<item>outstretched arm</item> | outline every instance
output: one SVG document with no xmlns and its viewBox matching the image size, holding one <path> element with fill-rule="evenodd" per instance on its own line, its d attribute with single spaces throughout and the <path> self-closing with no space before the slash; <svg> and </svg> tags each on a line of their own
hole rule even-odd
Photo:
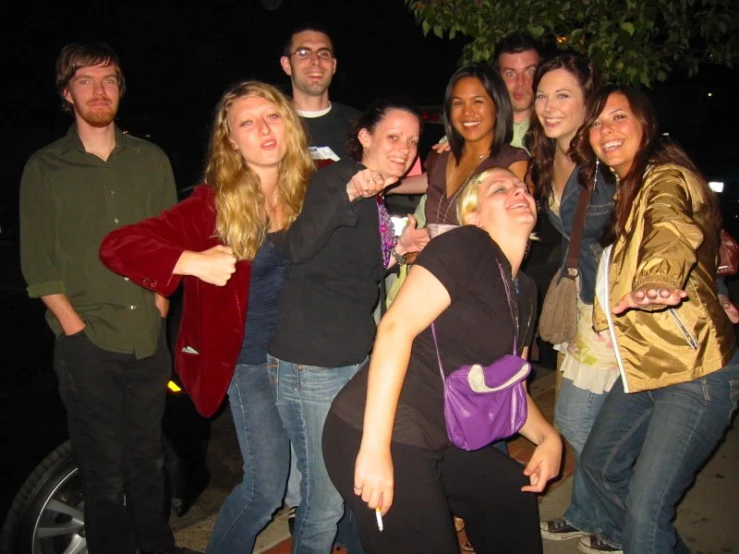
<svg viewBox="0 0 739 554">
<path fill-rule="evenodd" d="M 412 343 L 416 336 L 433 322 L 450 304 L 450 295 L 442 284 L 432 273 L 422 266 L 416 266 L 409 274 L 397 297 L 380 323 L 369 370 L 367 400 L 364 418 L 363 436 L 355 466 L 354 492 L 362 497 L 371 509 L 379 507 L 384 515 L 392 507 L 394 491 L 394 475 L 390 449 L 391 436 L 400 395 L 409 362 Z"/>
</svg>

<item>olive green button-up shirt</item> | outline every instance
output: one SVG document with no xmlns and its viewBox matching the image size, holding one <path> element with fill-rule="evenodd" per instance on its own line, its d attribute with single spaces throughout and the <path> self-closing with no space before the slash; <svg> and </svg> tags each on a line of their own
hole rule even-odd
<svg viewBox="0 0 739 554">
<path fill-rule="evenodd" d="M 156 215 L 176 203 L 176 191 L 171 166 L 166 155 L 159 147 L 116 130 L 116 146 L 107 161 L 86 152 L 73 124 L 66 136 L 39 150 L 30 157 L 23 171 L 20 194 L 21 262 L 29 297 L 39 297 L 60 293 L 65 295 L 86 324 L 85 334 L 100 348 L 110 351 L 135 354 L 139 359 L 154 354 L 158 342 L 161 320 L 152 292 L 138 286 L 104 267 L 97 256 L 102 237 L 114 229 Z M 61 325 L 51 312 L 47 311 L 47 321 L 57 336 L 62 333 Z"/>
</svg>

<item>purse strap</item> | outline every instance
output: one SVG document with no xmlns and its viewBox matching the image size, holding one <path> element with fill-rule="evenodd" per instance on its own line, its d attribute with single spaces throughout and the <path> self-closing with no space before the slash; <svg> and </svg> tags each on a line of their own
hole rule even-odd
<svg viewBox="0 0 739 554">
<path fill-rule="evenodd" d="M 596 161 L 595 175 L 593 185 L 593 189 L 587 187 L 581 191 L 579 196 L 574 217 L 572 230 L 566 258 L 566 267 L 568 275 L 575 276 L 580 272 L 578 266 L 582 237 L 587 209 L 590 203 L 592 191 L 595 187 L 599 165 L 599 160 Z"/>
<path fill-rule="evenodd" d="M 500 262 L 497 261 L 502 280 L 505 289 L 509 308 L 514 325 L 513 355 L 517 355 L 517 342 L 519 330 L 518 318 L 514 314 L 510 292 L 510 288 L 506 274 Z M 437 338 L 435 327 L 435 322 L 432 322 L 431 329 L 435 347 L 439 369 L 442 381 L 445 381 L 445 376 L 443 372 L 443 368 L 440 355 Z"/>
</svg>

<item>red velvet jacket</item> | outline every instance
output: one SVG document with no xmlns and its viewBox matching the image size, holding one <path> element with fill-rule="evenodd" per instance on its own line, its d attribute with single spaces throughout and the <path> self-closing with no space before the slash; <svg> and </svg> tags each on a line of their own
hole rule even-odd
<svg viewBox="0 0 739 554">
<path fill-rule="evenodd" d="M 243 340 L 251 270 L 250 262 L 238 262 L 236 271 L 224 287 L 207 284 L 196 277 L 173 275 L 173 269 L 184 250 L 203 251 L 221 243 L 215 235 L 214 191 L 206 184 L 195 188 L 191 196 L 158 216 L 113 231 L 104 238 L 99 251 L 101 261 L 113 271 L 129 278 L 134 282 L 163 296 L 170 296 L 177 288 L 181 280 L 184 284 L 183 312 L 175 349 L 175 368 L 185 388 L 192 398 L 199 413 L 208 418 L 215 412 L 223 400 L 234 371 Z"/>
</svg>

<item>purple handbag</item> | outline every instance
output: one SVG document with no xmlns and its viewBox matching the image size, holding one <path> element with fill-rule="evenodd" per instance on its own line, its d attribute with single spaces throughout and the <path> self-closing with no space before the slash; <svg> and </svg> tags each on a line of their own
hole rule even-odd
<svg viewBox="0 0 739 554">
<path fill-rule="evenodd" d="M 524 383 L 530 372 L 530 364 L 516 354 L 517 348 L 518 322 L 513 312 L 508 281 L 499 262 L 502 280 L 504 284 L 515 329 L 513 348 L 513 354 L 507 355 L 484 367 L 479 364 L 462 366 L 445 378 L 440 357 L 434 323 L 431 327 L 435 344 L 440 373 L 444 384 L 444 413 L 448 437 L 455 446 L 470 451 L 479 449 L 493 442 L 516 434 L 526 421 L 528 413 L 527 406 L 527 396 Z"/>
</svg>

